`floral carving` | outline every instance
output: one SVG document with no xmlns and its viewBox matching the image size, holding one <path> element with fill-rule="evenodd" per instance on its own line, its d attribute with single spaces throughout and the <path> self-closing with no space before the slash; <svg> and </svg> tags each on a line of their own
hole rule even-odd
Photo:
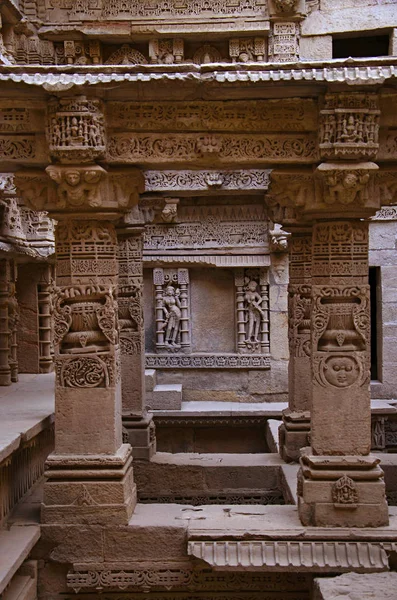
<svg viewBox="0 0 397 600">
<path fill-rule="evenodd" d="M 107 387 L 109 384 L 109 379 L 106 364 L 98 357 L 81 356 L 72 358 L 64 362 L 61 369 L 61 379 L 60 383 L 62 387 L 81 388 L 86 388 Z"/>
<path fill-rule="evenodd" d="M 297 0 L 273 0 L 275 7 L 277 11 L 283 14 L 287 14 L 293 12 L 295 9 L 297 4 Z"/>
<path fill-rule="evenodd" d="M 308 162 L 316 161 L 317 153 L 315 138 L 310 134 L 305 134 L 294 136 L 289 136 L 284 134 L 260 136 L 245 136 L 244 134 L 211 136 L 204 138 L 199 134 L 181 135 L 183 134 L 157 135 L 134 134 L 128 135 L 121 133 L 112 136 L 109 141 L 108 150 L 108 161 L 113 162 L 157 162 L 184 161 L 205 158 L 207 154 L 217 154 L 218 159 L 224 162 L 232 162 L 236 161 L 249 162 L 267 160 L 281 162 L 291 162 L 297 160 Z"/>
<path fill-rule="evenodd" d="M 146 191 L 180 191 L 187 190 L 198 191 L 212 189 L 216 188 L 230 191 L 243 190 L 258 189 L 266 191 L 270 182 L 269 174 L 271 170 L 251 170 L 211 171 L 200 170 L 198 171 L 168 170 L 154 171 L 145 171 L 145 187 Z"/>
</svg>

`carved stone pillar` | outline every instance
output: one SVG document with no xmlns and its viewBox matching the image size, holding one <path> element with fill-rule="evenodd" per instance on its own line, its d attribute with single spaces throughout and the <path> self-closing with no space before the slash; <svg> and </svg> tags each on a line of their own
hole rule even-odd
<svg viewBox="0 0 397 600">
<path fill-rule="evenodd" d="M 142 256 L 144 227 L 137 225 L 129 225 L 118 228 L 119 284 L 119 297 L 118 301 L 119 313 L 121 360 L 123 424 L 128 433 L 128 438 L 133 450 L 134 458 L 149 460 L 156 450 L 155 436 L 155 428 L 152 415 L 147 413 L 145 399 L 145 352 L 143 310 L 143 267 Z"/>
<path fill-rule="evenodd" d="M 302 452 L 298 482 L 298 501 L 300 517 L 304 525 L 366 527 L 381 526 L 388 523 L 388 512 L 382 471 L 379 466 L 379 458 L 371 454 L 370 367 L 370 304 L 368 278 L 368 222 L 361 220 L 374 212 L 379 201 L 374 188 L 374 177 L 377 167 L 374 163 L 321 164 L 317 170 L 315 199 L 306 209 L 314 219 L 312 242 L 311 384 L 312 394 L 311 427 L 311 447 Z"/>
<path fill-rule="evenodd" d="M 46 175 L 41 172 L 18 172 L 17 182 L 26 203 L 36 210 L 48 210 L 49 214 L 58 221 L 56 232 L 56 282 L 53 299 L 54 309 L 54 345 L 56 376 L 55 397 L 55 451 L 48 458 L 41 519 L 45 523 L 80 523 L 127 524 L 136 504 L 136 489 L 133 479 L 131 446 L 122 442 L 120 354 L 119 343 L 117 295 L 118 279 L 118 246 L 114 222 L 140 198 L 135 186 L 130 186 L 127 192 L 120 184 L 120 175 L 116 172 L 107 172 L 96 164 L 49 166 Z"/>
<path fill-rule="evenodd" d="M 289 269 L 288 310 L 289 324 L 288 328 L 289 340 L 289 408 L 283 411 L 283 423 L 279 430 L 281 457 L 288 462 L 299 462 L 301 448 L 310 445 L 310 416 L 312 389 L 310 384 L 311 378 L 311 342 L 310 338 L 311 312 L 311 272 L 312 250 L 312 232 L 311 227 L 302 227 L 294 226 L 289 228 L 292 234 L 289 243 Z"/>
<path fill-rule="evenodd" d="M 39 332 L 39 373 L 48 373 L 52 371 L 53 367 L 53 354 L 52 299 L 51 299 L 54 276 L 54 270 L 53 265 L 47 264 L 43 269 L 38 284 L 38 310 Z"/>
<path fill-rule="evenodd" d="M 10 262 L 7 258 L 0 261 L 0 385 L 3 386 L 11 385 L 11 369 L 9 361 L 9 341 L 10 337 L 9 330 L 9 316 L 8 312 L 9 306 L 8 300 L 9 296 L 10 266 Z"/>
</svg>

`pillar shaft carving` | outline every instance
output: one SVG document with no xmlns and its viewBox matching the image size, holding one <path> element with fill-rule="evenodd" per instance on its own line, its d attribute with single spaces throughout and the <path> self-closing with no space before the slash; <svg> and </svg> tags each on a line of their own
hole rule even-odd
<svg viewBox="0 0 397 600">
<path fill-rule="evenodd" d="M 311 448 L 302 450 L 301 469 L 298 478 L 299 513 L 303 524 L 341 526 L 378 526 L 388 523 L 388 515 L 383 476 L 378 459 L 371 455 L 370 366 L 370 303 L 368 279 L 368 222 L 361 219 L 374 213 L 379 199 L 374 187 L 374 175 L 378 167 L 373 163 L 329 163 L 318 166 L 316 177 L 316 193 L 305 204 L 305 214 L 316 218 L 312 236 L 311 334 Z"/>
<path fill-rule="evenodd" d="M 143 264 L 142 260 L 143 244 L 143 229 L 140 225 L 127 227 L 118 231 L 119 289 L 118 305 L 120 330 L 122 397 L 123 422 L 129 441 L 132 445 L 134 458 L 143 459 L 149 459 L 155 451 L 155 427 L 151 415 L 147 414 L 145 394 L 145 352 L 143 306 Z"/>
<path fill-rule="evenodd" d="M 109 172 L 94 164 L 80 165 L 47 166 L 46 172 L 20 172 L 15 180 L 28 207 L 38 210 L 46 209 L 58 221 L 55 238 L 56 252 L 56 281 L 53 294 L 54 346 L 56 381 L 55 451 L 48 459 L 42 516 L 43 522 L 102 523 L 127 524 L 136 503 L 136 489 L 133 481 L 131 447 L 122 443 L 120 354 L 117 294 L 118 290 L 118 244 L 114 221 L 138 202 L 143 179 L 137 170 Z"/>
<path fill-rule="evenodd" d="M 16 296 L 16 266 L 13 260 L 5 259 L 0 260 L 0 385 L 4 386 L 18 381 L 17 339 L 17 328 L 19 317 L 19 311 Z"/>
<path fill-rule="evenodd" d="M 311 282 L 312 244 L 312 234 L 311 227 L 294 227 L 289 242 L 289 264 L 290 282 L 288 288 L 288 332 L 290 357 L 289 362 L 289 406 L 283 413 L 283 424 L 280 429 L 280 451 L 282 458 L 288 462 L 300 460 L 300 449 L 310 444 L 310 415 L 312 395 L 311 382 L 311 312 L 312 302 L 311 298 L 312 288 Z"/>
</svg>

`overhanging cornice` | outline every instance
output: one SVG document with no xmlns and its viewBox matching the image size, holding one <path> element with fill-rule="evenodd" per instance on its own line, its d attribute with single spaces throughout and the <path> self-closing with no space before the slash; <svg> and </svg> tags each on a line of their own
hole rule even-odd
<svg viewBox="0 0 397 600">
<path fill-rule="evenodd" d="M 279 83 L 283 86 L 286 82 L 305 84 L 345 84 L 352 86 L 382 85 L 387 81 L 397 80 L 397 59 L 381 59 L 336 61 L 301 63 L 286 63 L 282 65 L 267 63 L 194 65 L 190 64 L 174 65 L 124 65 L 66 66 L 14 65 L 0 67 L 0 80 L 42 87 L 46 90 L 56 92 L 66 90 L 76 86 L 139 82 L 143 84 L 154 81 L 167 81 L 190 82 L 213 84 L 232 84 L 239 83 L 254 84 Z"/>
</svg>

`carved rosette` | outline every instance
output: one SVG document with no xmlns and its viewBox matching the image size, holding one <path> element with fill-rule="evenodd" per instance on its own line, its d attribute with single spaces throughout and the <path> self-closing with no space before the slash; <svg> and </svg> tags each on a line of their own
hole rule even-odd
<svg viewBox="0 0 397 600">
<path fill-rule="evenodd" d="M 77 97 L 56 99 L 48 104 L 48 126 L 47 131 L 50 155 L 61 162 L 91 162 L 103 156 L 105 151 L 105 126 L 102 103 L 98 100 L 92 100 L 82 96 Z"/>
<path fill-rule="evenodd" d="M 379 123 L 380 113 L 377 94 L 372 93 L 343 93 L 326 95 L 324 109 L 320 111 L 321 124 L 320 129 L 320 149 L 322 157 L 334 159 L 338 158 L 359 160 L 375 158 L 379 148 Z"/>
</svg>

